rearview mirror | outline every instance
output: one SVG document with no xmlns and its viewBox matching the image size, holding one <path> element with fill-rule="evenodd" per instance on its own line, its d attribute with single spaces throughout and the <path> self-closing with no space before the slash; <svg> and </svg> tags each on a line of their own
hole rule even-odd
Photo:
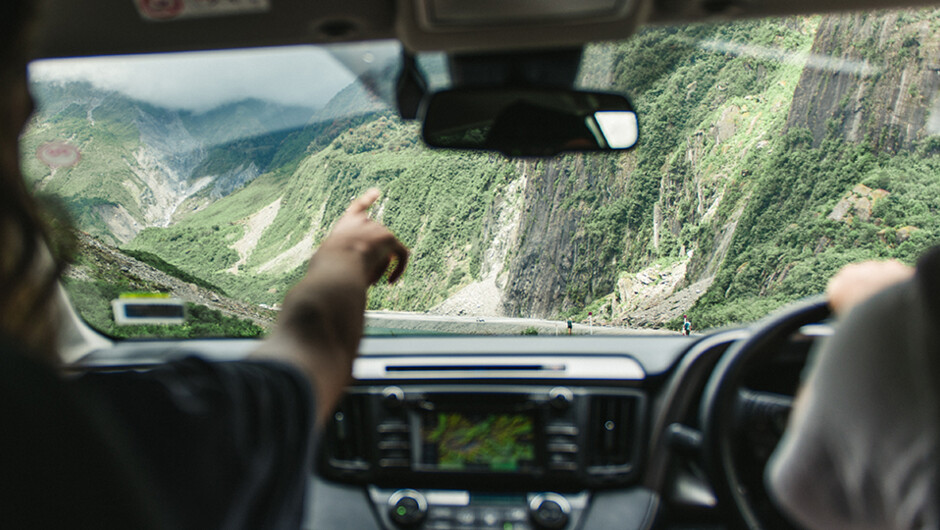
<svg viewBox="0 0 940 530">
<path fill-rule="evenodd" d="M 487 88 L 454 89 L 433 94 L 425 104 L 423 136 L 426 143 L 434 147 L 498 151 L 509 156 L 549 156 L 565 151 L 598 151 L 630 149 L 638 141 L 638 119 L 630 102 L 622 95 L 561 89 L 529 88 Z"/>
</svg>

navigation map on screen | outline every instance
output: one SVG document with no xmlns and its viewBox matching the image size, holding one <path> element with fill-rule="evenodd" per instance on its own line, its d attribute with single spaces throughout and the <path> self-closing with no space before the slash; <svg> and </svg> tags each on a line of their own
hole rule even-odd
<svg viewBox="0 0 940 530">
<path fill-rule="evenodd" d="M 440 412 L 426 414 L 422 431 L 422 463 L 443 470 L 468 470 L 497 472 L 522 470 L 533 466 L 535 459 L 533 418 L 522 414 L 469 414 L 457 412 Z"/>
</svg>

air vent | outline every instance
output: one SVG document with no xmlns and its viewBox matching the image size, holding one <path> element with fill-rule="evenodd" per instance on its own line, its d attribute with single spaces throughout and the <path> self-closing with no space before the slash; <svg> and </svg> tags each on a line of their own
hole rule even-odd
<svg viewBox="0 0 940 530">
<path fill-rule="evenodd" d="M 379 460 L 379 466 L 383 468 L 409 468 L 411 461 L 411 449 L 410 430 L 405 420 L 391 418 L 377 425 L 377 433 L 378 441 L 377 445 Z"/>
<path fill-rule="evenodd" d="M 632 468 L 635 445 L 638 437 L 637 428 L 637 398 L 632 396 L 622 396 L 600 395 L 591 398 L 587 431 L 589 440 L 586 449 L 589 472 L 593 475 L 623 474 L 629 472 Z"/>
<path fill-rule="evenodd" d="M 369 455 L 368 442 L 370 438 L 365 427 L 370 424 L 366 412 L 366 395 L 346 395 L 340 406 L 333 415 L 332 421 L 327 431 L 325 453 L 327 457 L 327 464 L 336 471 L 364 471 L 369 469 Z"/>
</svg>

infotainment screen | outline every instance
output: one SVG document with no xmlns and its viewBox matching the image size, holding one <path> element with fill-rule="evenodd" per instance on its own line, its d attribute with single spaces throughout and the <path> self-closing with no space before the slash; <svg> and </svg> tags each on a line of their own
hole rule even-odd
<svg viewBox="0 0 940 530">
<path fill-rule="evenodd" d="M 534 421 L 529 414 L 496 414 L 449 411 L 445 412 L 426 412 L 422 418 L 421 443 L 419 460 L 423 469 L 445 471 L 512 472 L 535 468 Z"/>
</svg>

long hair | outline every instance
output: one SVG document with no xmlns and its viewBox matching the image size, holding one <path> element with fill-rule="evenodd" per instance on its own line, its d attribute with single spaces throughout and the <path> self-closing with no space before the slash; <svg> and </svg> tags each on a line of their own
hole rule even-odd
<svg viewBox="0 0 940 530">
<path fill-rule="evenodd" d="M 0 333 L 27 346 L 30 350 L 50 361 L 56 358 L 56 327 L 58 316 L 55 288 L 65 264 L 55 261 L 50 250 L 50 232 L 22 177 L 19 161 L 19 135 L 31 111 L 31 103 L 26 87 L 26 69 L 37 8 L 36 2 L 29 0 L 5 0 L 0 6 Z"/>
</svg>

